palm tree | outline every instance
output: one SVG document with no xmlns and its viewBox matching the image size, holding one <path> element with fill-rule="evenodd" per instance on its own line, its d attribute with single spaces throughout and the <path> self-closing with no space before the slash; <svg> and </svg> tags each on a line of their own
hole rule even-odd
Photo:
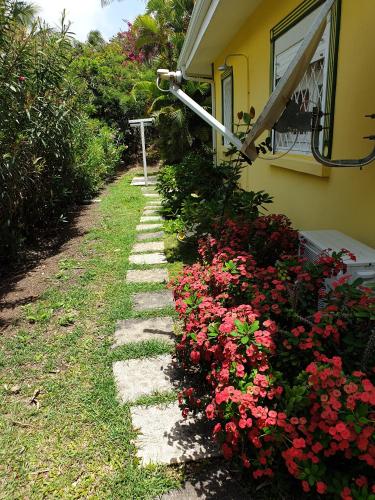
<svg viewBox="0 0 375 500">
<path fill-rule="evenodd" d="M 93 47 L 96 48 L 100 48 L 104 46 L 105 42 L 104 38 L 99 30 L 93 30 L 88 33 L 87 39 L 87 43 Z"/>
<path fill-rule="evenodd" d="M 19 0 L 20 1 L 15 1 L 10 3 L 2 8 L 9 8 L 9 17 L 17 24 L 25 26 L 30 26 L 35 19 L 39 11 L 39 7 L 34 4 Z"/>
<path fill-rule="evenodd" d="M 194 4 L 194 0 L 148 0 L 145 14 L 139 15 L 135 20 L 133 25 L 136 35 L 136 47 L 144 52 L 146 58 L 149 62 L 158 54 L 160 66 L 166 65 L 171 68 L 181 48 L 190 17 Z M 114 0 L 101 0 L 103 6 L 110 4 Z"/>
</svg>

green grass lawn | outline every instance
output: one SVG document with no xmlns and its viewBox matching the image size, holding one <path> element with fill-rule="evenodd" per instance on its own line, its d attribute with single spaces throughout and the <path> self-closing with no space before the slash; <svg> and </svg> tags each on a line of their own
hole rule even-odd
<svg viewBox="0 0 375 500">
<path fill-rule="evenodd" d="M 97 227 L 88 232 L 81 250 L 83 259 L 61 259 L 59 272 L 51 278 L 51 286 L 37 301 L 23 307 L 23 316 L 18 327 L 0 338 L 0 399 L 2 407 L 0 425 L 0 498 L 117 498 L 132 499 L 153 498 L 177 485 L 180 479 L 175 469 L 152 466 L 144 468 L 138 464 L 132 442 L 133 434 L 128 405 L 120 406 L 116 400 L 112 369 L 112 361 L 149 356 L 170 352 L 171 348 L 165 344 L 155 341 L 125 346 L 111 351 L 116 320 L 134 317 L 147 317 L 172 313 L 169 309 L 145 314 L 135 314 L 130 306 L 132 292 L 163 289 L 163 285 L 126 285 L 125 280 L 129 254 L 136 237 L 135 227 L 147 202 L 139 187 L 129 186 L 133 173 L 123 177 L 113 185 L 102 199 Z M 182 266 L 173 250 L 174 242 L 169 238 L 168 250 L 174 256 L 170 269 L 174 275 Z M 174 399 L 175 393 L 141 399 L 143 404 Z"/>
</svg>

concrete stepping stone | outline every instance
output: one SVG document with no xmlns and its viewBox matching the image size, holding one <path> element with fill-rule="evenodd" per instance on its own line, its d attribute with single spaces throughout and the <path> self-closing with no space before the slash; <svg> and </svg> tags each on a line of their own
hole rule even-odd
<svg viewBox="0 0 375 500">
<path fill-rule="evenodd" d="M 153 269 L 141 270 L 128 270 L 126 277 L 126 281 L 129 283 L 166 283 L 169 281 L 169 277 L 167 269 L 159 269 L 151 268 Z"/>
<path fill-rule="evenodd" d="M 136 230 L 140 232 L 143 231 L 154 230 L 162 228 L 162 224 L 160 223 L 158 224 L 140 224 L 136 226 Z"/>
<path fill-rule="evenodd" d="M 163 251 L 164 251 L 164 241 L 149 241 L 151 242 L 141 243 L 137 243 L 133 246 L 132 253 L 154 252 Z"/>
<path fill-rule="evenodd" d="M 143 396 L 149 396 L 156 393 L 169 392 L 176 388 L 178 384 L 177 368 L 172 364 L 172 355 L 164 355 L 153 358 L 133 359 L 125 361 L 120 361 L 113 363 L 113 371 L 119 399 L 123 403 L 135 401 Z"/>
<path fill-rule="evenodd" d="M 158 206 L 162 205 L 161 204 L 161 200 L 160 199 L 158 200 L 147 200 L 148 206 L 147 204 L 145 208 L 152 208 Z"/>
<path fill-rule="evenodd" d="M 162 231 L 158 231 L 160 232 L 149 232 L 141 233 L 137 234 L 137 239 L 138 241 L 142 241 L 152 239 L 152 240 L 157 239 L 163 238 L 164 236 L 164 232 Z"/>
<path fill-rule="evenodd" d="M 168 290 L 162 290 L 164 291 L 152 292 L 137 293 L 133 295 L 133 307 L 135 311 L 147 311 L 155 309 L 159 309 L 170 306 L 173 306 L 174 304 L 172 292 Z"/>
<path fill-rule="evenodd" d="M 144 180 L 133 180 L 131 183 L 131 185 L 139 187 L 140 186 L 144 187 L 143 186 L 149 187 L 147 186 L 152 186 L 156 185 L 157 182 L 149 178 L 148 181 L 148 185 L 146 186 L 146 184 Z"/>
<path fill-rule="evenodd" d="M 142 216 L 140 220 L 141 223 L 159 221 L 163 220 L 161 216 L 159 215 L 155 215 L 157 216 Z"/>
<path fill-rule="evenodd" d="M 137 254 L 131 255 L 129 257 L 129 261 L 131 264 L 140 265 L 148 265 L 163 264 L 167 263 L 167 260 L 164 253 L 158 252 L 156 253 Z"/>
<path fill-rule="evenodd" d="M 122 320 L 117 322 L 116 329 L 114 336 L 114 343 L 112 349 L 129 343 L 146 341 L 151 340 L 160 340 L 172 344 L 174 343 L 174 326 L 173 319 L 169 317 L 161 317 L 163 318 L 139 319 Z"/>
<path fill-rule="evenodd" d="M 251 498 L 240 483 L 225 465 L 220 465 L 213 463 L 201 471 L 193 473 L 193 477 L 189 478 L 185 483 L 181 489 L 172 491 L 159 497 L 160 500 L 242 500 L 246 498 Z"/>
<path fill-rule="evenodd" d="M 145 209 L 143 213 L 143 216 L 158 215 L 159 215 L 159 210 L 154 208 L 155 209 Z"/>
<path fill-rule="evenodd" d="M 140 177 L 134 177 L 132 180 L 131 185 L 140 186 L 146 186 L 145 179 L 144 175 Z M 148 179 L 148 185 L 155 185 L 157 181 L 157 178 L 154 176 L 148 176 L 147 181 Z"/>
<path fill-rule="evenodd" d="M 211 437 L 211 433 L 205 421 L 195 416 L 182 417 L 181 411 L 177 402 L 167 406 L 157 405 L 152 407 L 138 406 L 130 408 L 133 427 L 140 432 L 135 443 L 138 449 L 138 456 L 144 466 L 151 463 L 158 464 L 173 464 L 205 459 L 210 457 L 219 455 L 219 451 Z"/>
<path fill-rule="evenodd" d="M 134 177 L 133 176 L 132 182 L 135 181 L 135 182 L 140 181 L 144 181 L 145 179 L 144 175 L 138 175 Z M 156 176 L 154 175 L 148 175 L 147 178 L 148 180 L 152 179 L 156 179 Z"/>
<path fill-rule="evenodd" d="M 143 193 L 145 197 L 150 198 L 158 198 L 161 196 L 157 193 Z"/>
</svg>

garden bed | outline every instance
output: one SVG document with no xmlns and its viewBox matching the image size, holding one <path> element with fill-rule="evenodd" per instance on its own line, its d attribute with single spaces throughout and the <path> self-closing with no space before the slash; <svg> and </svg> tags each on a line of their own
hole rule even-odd
<svg viewBox="0 0 375 500">
<path fill-rule="evenodd" d="M 257 479 L 283 475 L 286 471 L 301 484 L 301 491 L 345 499 L 374 499 L 374 476 L 375 456 L 374 433 L 375 399 L 374 378 L 374 297 L 372 291 L 341 277 L 345 267 L 343 257 L 356 258 L 344 250 L 337 254 L 325 254 L 314 264 L 298 256 L 298 234 L 285 216 L 258 216 L 252 221 L 235 222 L 228 220 L 199 242 L 200 261 L 187 267 L 173 283 L 177 311 L 183 324 L 183 330 L 176 348 L 176 355 L 190 382 L 180 394 L 180 404 L 184 416 L 193 411 L 203 413 L 214 425 L 212 438 L 218 441 L 225 457 L 241 464 L 246 473 Z M 325 288 L 326 278 L 337 277 L 332 289 Z"/>
</svg>

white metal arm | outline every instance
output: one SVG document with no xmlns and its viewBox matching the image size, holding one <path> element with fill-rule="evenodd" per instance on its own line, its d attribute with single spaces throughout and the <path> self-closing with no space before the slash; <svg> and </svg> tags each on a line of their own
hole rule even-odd
<svg viewBox="0 0 375 500">
<path fill-rule="evenodd" d="M 221 134 L 226 137 L 228 141 L 232 144 L 240 151 L 242 147 L 242 141 L 237 137 L 227 128 L 220 122 L 217 120 L 209 113 L 184 92 L 182 90 L 176 83 L 172 82 L 169 89 L 172 94 L 180 100 L 195 113 L 203 119 L 207 123 Z"/>
</svg>

